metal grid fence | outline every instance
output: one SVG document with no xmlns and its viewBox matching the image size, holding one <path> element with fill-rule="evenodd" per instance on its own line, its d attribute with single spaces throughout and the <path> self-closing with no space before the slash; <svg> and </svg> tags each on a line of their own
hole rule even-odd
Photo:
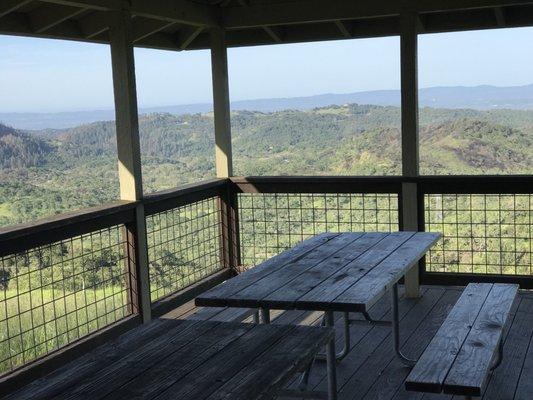
<svg viewBox="0 0 533 400">
<path fill-rule="evenodd" d="M 253 266 L 293 246 L 306 238 L 323 232 L 364 231 L 398 231 L 398 195 L 394 193 L 355 193 L 351 194 L 323 193 L 278 193 L 274 194 L 244 193 L 239 195 L 239 225 L 241 261 L 244 267 Z"/>
<path fill-rule="evenodd" d="M 110 324 L 130 314 L 130 306 L 128 285 L 129 277 L 125 256 L 125 246 L 122 225 L 104 229 L 0 258 L 0 375 Z"/>
<path fill-rule="evenodd" d="M 425 205 L 425 230 L 443 233 L 443 238 L 431 250 L 426 258 L 426 270 L 434 272 L 518 275 L 533 275 L 532 252 L 532 194 L 426 194 L 424 199 Z"/>
<path fill-rule="evenodd" d="M 155 301 L 184 288 L 222 269 L 220 254 L 221 226 L 218 210 L 218 197 L 210 198 L 147 216 L 148 255 L 149 259 L 151 301 Z"/>
</svg>

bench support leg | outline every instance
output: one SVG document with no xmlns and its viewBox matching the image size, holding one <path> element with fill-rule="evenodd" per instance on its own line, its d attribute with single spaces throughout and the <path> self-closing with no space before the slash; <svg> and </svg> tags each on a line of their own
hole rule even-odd
<svg viewBox="0 0 533 400">
<path fill-rule="evenodd" d="M 400 349 L 400 337 L 399 322 L 398 291 L 398 285 L 396 282 L 391 289 L 391 297 L 392 319 L 393 347 L 396 354 L 399 358 L 401 362 L 408 366 L 413 366 L 416 364 L 416 360 L 410 359 L 403 355 Z"/>
<path fill-rule="evenodd" d="M 343 328 L 344 344 L 342 350 L 336 353 L 336 361 L 339 362 L 345 357 L 347 356 L 349 352 L 351 347 L 350 328 L 351 321 L 348 312 L 343 312 Z M 320 361 L 324 361 L 327 357 L 323 354 L 318 354 L 316 359 Z M 327 313 L 326 311 L 322 320 L 322 326 L 326 326 Z"/>
</svg>

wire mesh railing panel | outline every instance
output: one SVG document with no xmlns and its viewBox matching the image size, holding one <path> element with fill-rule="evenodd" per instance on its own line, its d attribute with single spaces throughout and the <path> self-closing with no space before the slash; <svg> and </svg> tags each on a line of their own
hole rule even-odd
<svg viewBox="0 0 533 400">
<path fill-rule="evenodd" d="M 151 299 L 155 301 L 184 288 L 222 269 L 220 249 L 221 231 L 221 226 L 218 209 L 218 198 L 214 197 L 154 214 L 147 217 L 147 228 Z"/>
<path fill-rule="evenodd" d="M 0 373 L 5 373 L 41 356 L 45 355 L 88 334 L 111 324 L 130 314 L 131 310 L 129 296 L 129 276 L 126 259 L 123 226 L 112 226 L 98 231 L 64 240 L 0 258 Z"/>
<path fill-rule="evenodd" d="M 426 194 L 424 199 L 425 203 L 425 231 L 441 232 L 444 236 L 430 251 L 426 259 L 426 270 L 432 272 L 519 275 L 533 275 L 532 258 L 532 194 Z"/>
<path fill-rule="evenodd" d="M 239 225 L 241 260 L 244 267 L 253 266 L 293 246 L 306 238 L 324 232 L 367 231 L 395 231 L 399 230 L 398 219 L 398 195 L 394 193 L 319 194 L 309 193 L 284 193 L 270 194 L 244 193 L 239 195 Z"/>
</svg>

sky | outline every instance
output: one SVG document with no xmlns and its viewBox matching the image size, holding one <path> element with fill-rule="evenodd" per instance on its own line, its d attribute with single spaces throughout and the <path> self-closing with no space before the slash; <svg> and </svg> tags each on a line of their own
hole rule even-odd
<svg viewBox="0 0 533 400">
<path fill-rule="evenodd" d="M 240 48 L 228 50 L 231 100 L 305 96 L 327 93 L 344 93 L 383 89 L 398 89 L 400 84 L 399 37 L 364 39 Z M 102 109 L 112 109 L 113 103 L 110 54 L 108 46 L 55 40 L 28 38 L 0 35 L 0 112 L 49 112 Z M 532 83 L 533 51 L 527 51 L 533 40 L 533 28 L 517 28 L 512 29 L 424 35 L 419 36 L 419 87 L 492 84 L 498 86 L 524 85 Z M 135 49 L 137 86 L 139 105 L 145 107 L 211 102 L 212 97 L 209 51 L 172 52 L 143 49 Z"/>
</svg>

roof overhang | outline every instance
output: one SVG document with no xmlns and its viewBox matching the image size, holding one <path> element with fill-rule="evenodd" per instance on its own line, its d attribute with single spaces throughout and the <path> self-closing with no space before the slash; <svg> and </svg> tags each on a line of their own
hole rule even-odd
<svg viewBox="0 0 533 400">
<path fill-rule="evenodd" d="M 134 40 L 136 46 L 177 51 L 187 49 L 205 49 L 209 47 L 208 29 L 221 26 L 227 30 L 227 44 L 231 47 L 304 42 L 399 35 L 400 16 L 404 13 L 418 13 L 418 33 L 430 33 L 513 27 L 533 26 L 533 0 L 361 0 L 357 1 L 337 0 L 205 0 L 201 1 L 179 0 L 4 0 L 0 5 L 0 33 L 25 36 L 53 38 L 100 43 L 109 43 L 108 33 L 112 11 L 128 8 L 133 18 Z"/>
</svg>

